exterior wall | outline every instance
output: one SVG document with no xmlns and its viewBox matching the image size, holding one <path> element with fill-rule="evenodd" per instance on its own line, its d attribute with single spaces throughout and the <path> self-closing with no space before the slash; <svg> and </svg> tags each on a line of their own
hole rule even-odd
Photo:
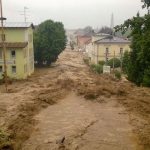
<svg viewBox="0 0 150 150">
<path fill-rule="evenodd" d="M 34 55 L 33 40 L 33 32 L 32 28 L 28 28 L 27 32 L 26 33 L 26 38 L 28 39 L 27 42 L 28 40 L 27 53 L 27 60 L 26 58 L 27 68 L 28 76 L 30 76 L 34 71 Z"/>
<path fill-rule="evenodd" d="M 23 48 L 7 48 L 6 52 L 7 70 L 8 75 L 10 78 L 23 79 L 24 79 L 31 75 L 34 71 L 34 57 L 33 40 L 33 31 L 31 27 L 29 28 L 9 28 L 5 29 L 6 37 L 6 41 L 9 42 L 28 42 L 28 43 L 27 47 Z M 16 54 L 16 57 L 14 58 L 11 57 L 11 51 L 14 50 L 15 50 Z M 3 70 L 4 72 L 3 59 L 3 58 L 0 58 L 0 66 L 3 66 Z M 16 73 L 12 73 L 12 66 L 16 66 Z M 0 78 L 2 78 L 2 73 L 0 73 Z M 1 51 L 2 51 L 1 47 L 0 50 Z"/>
<path fill-rule="evenodd" d="M 9 42 L 24 42 L 25 40 L 25 36 L 24 35 L 26 28 L 5 28 L 5 33 L 6 41 Z"/>
<path fill-rule="evenodd" d="M 86 45 L 86 52 L 90 60 L 91 60 L 92 54 L 93 45 L 94 44 L 90 43 Z"/>
<path fill-rule="evenodd" d="M 115 43 L 117 44 L 94 44 L 93 47 L 92 57 L 91 62 L 95 64 L 96 64 L 100 61 L 106 61 L 106 48 L 108 48 L 108 56 L 107 54 L 108 60 L 114 57 L 114 51 L 115 53 L 115 57 L 120 59 L 121 57 L 120 48 L 124 49 L 123 50 L 123 54 L 125 51 L 130 51 L 130 45 L 128 44 L 119 44 Z"/>
<path fill-rule="evenodd" d="M 90 39 L 91 41 L 91 37 L 87 36 L 77 36 L 77 44 L 79 48 L 84 49 L 86 48 L 86 44 Z"/>
<path fill-rule="evenodd" d="M 93 44 L 92 52 L 91 63 L 93 64 L 97 64 L 98 60 L 97 62 L 98 58 L 97 59 L 98 54 L 97 56 L 98 50 L 98 45 L 94 43 Z"/>
<path fill-rule="evenodd" d="M 6 53 L 7 69 L 7 73 L 8 77 L 18 79 L 25 79 L 27 76 L 27 71 L 25 74 L 24 69 L 25 60 L 24 53 L 24 49 L 14 49 L 8 48 L 10 49 L 7 49 Z M 14 58 L 11 57 L 11 51 L 14 50 L 15 50 L 16 54 L 16 57 Z M 16 73 L 12 73 L 12 66 L 16 66 Z M 3 66 L 3 72 L 4 70 L 3 59 L 0 59 L 0 66 Z M 2 78 L 2 74 L 0 72 L 0 78 Z M 3 50 L 1 49 L 0 49 L 1 52 Z"/>
</svg>

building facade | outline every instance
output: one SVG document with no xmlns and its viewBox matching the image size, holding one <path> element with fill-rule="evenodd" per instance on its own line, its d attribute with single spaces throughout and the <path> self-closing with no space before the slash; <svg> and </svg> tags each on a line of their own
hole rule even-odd
<svg viewBox="0 0 150 150">
<path fill-rule="evenodd" d="M 92 39 L 91 36 L 87 36 L 86 35 L 82 36 L 77 36 L 77 45 L 80 50 L 81 48 L 83 52 L 84 50 L 85 52 L 86 48 L 87 43 L 90 43 Z"/>
<path fill-rule="evenodd" d="M 34 28 L 33 24 L 29 23 L 6 23 L 4 24 L 5 38 L 6 53 L 6 57 L 7 73 L 8 77 L 16 79 L 25 79 L 29 76 L 34 72 L 34 58 L 33 39 L 33 28 Z M 3 52 L 2 43 L 2 39 L 0 39 L 0 78 L 2 78 L 4 70 Z"/>
<path fill-rule="evenodd" d="M 99 33 L 100 34 L 96 34 L 92 36 L 91 41 L 86 44 L 86 53 L 87 53 L 90 60 L 91 60 L 94 53 L 95 45 L 93 44 L 97 41 L 107 37 L 108 35 L 109 37 L 109 34 Z"/>
<path fill-rule="evenodd" d="M 130 51 L 130 41 L 126 39 L 121 38 L 113 36 L 105 36 L 107 37 L 98 40 L 91 43 L 90 42 L 91 46 L 90 44 L 91 49 L 88 50 L 88 54 L 89 58 L 93 64 L 98 64 L 100 60 L 101 61 L 105 61 L 105 62 L 115 57 L 116 58 L 120 59 L 122 58 L 125 51 Z"/>
</svg>

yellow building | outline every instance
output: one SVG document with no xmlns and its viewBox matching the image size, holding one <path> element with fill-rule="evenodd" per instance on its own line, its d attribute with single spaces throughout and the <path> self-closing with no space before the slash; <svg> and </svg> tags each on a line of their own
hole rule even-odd
<svg viewBox="0 0 150 150">
<path fill-rule="evenodd" d="M 109 34 L 101 33 L 97 34 L 96 34 L 92 36 L 92 38 L 91 42 L 86 44 L 86 53 L 87 53 L 90 60 L 91 60 L 92 57 L 94 52 L 94 43 L 97 41 L 107 37 L 108 35 L 109 37 Z"/>
<path fill-rule="evenodd" d="M 33 28 L 34 28 L 33 24 L 29 23 L 6 23 L 4 24 L 5 36 L 6 54 L 7 73 L 8 77 L 18 79 L 24 79 L 31 75 L 34 71 L 34 58 L 33 39 Z M 3 51 L 2 46 L 2 40 L 0 37 L 0 78 L 2 78 L 2 75 L 4 71 Z M 0 35 L 1 33 L 1 26 L 0 28 Z"/>
<path fill-rule="evenodd" d="M 91 54 L 89 54 L 91 62 L 91 63 L 98 64 L 99 61 L 105 61 L 105 62 L 109 60 L 110 59 L 114 58 L 114 54 L 115 54 L 115 58 L 120 58 L 118 59 L 122 58 L 124 52 L 126 51 L 130 51 L 130 41 L 125 39 L 109 35 L 104 38 L 98 40 L 91 43 L 92 45 L 92 47 L 89 53 Z"/>
</svg>

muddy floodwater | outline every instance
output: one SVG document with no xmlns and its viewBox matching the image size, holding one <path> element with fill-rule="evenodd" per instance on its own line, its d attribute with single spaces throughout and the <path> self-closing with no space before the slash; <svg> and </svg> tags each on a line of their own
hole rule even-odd
<svg viewBox="0 0 150 150">
<path fill-rule="evenodd" d="M 16 81 L 9 85 L 9 93 L 5 93 L 3 85 L 0 85 L 0 149 L 17 150 L 150 150 L 150 90 L 147 88 L 138 87 L 123 78 L 122 80 L 115 79 L 113 75 L 101 75 L 95 74 L 83 60 L 84 56 L 83 53 L 69 50 L 65 50 L 59 57 L 59 59 L 50 68 L 36 69 L 35 73 L 29 78 L 26 80 Z"/>
<path fill-rule="evenodd" d="M 84 99 L 78 96 L 74 93 L 71 93 L 64 99 L 59 103 L 55 105 L 51 106 L 44 110 L 39 114 L 36 117 L 39 123 L 28 141 L 25 143 L 24 150 L 33 150 L 37 149 L 42 150 L 56 149 L 60 146 L 57 141 L 65 136 L 66 139 L 65 144 L 65 148 L 67 149 L 75 150 L 77 149 L 86 150 L 136 150 L 136 142 L 134 141 L 134 137 L 132 133 L 132 128 L 129 124 L 129 117 L 123 108 L 117 105 L 113 100 L 108 103 L 104 103 L 100 105 L 98 103 L 94 103 L 89 101 L 88 102 Z"/>
</svg>

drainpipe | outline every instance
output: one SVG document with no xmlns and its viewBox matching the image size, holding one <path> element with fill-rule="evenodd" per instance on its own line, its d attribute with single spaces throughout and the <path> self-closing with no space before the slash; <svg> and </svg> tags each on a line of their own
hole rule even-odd
<svg viewBox="0 0 150 150">
<path fill-rule="evenodd" d="M 97 45 L 97 65 L 98 63 L 98 55 L 99 45 Z"/>
</svg>

